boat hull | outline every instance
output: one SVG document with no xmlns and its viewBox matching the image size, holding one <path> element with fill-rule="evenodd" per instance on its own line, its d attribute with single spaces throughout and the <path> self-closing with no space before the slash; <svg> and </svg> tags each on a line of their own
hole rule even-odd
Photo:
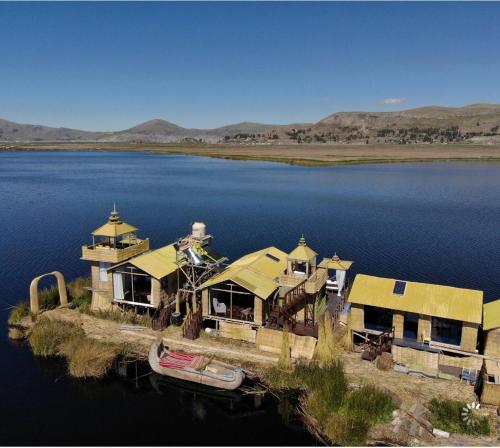
<svg viewBox="0 0 500 448">
<path fill-rule="evenodd" d="M 174 378 L 221 389 L 232 390 L 237 389 L 242 383 L 245 377 L 244 373 L 240 369 L 218 361 L 212 360 L 207 364 L 215 370 L 219 369 L 233 373 L 225 376 L 215 374 L 205 369 L 201 370 L 197 370 L 190 368 L 178 369 L 167 367 L 160 365 L 160 357 L 158 353 L 161 343 L 155 342 L 150 348 L 148 359 L 151 368 L 156 373 Z"/>
</svg>

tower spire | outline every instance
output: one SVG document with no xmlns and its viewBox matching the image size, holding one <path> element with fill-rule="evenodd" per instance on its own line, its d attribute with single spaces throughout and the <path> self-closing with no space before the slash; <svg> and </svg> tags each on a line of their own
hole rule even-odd
<svg viewBox="0 0 500 448">
<path fill-rule="evenodd" d="M 118 210 L 116 208 L 116 203 L 113 204 L 113 209 L 108 219 L 109 223 L 113 223 L 116 224 L 121 223 L 121 221 Z"/>
<path fill-rule="evenodd" d="M 299 240 L 299 246 L 306 246 L 306 241 L 304 235 L 305 234 L 302 234 L 300 239 Z"/>
</svg>

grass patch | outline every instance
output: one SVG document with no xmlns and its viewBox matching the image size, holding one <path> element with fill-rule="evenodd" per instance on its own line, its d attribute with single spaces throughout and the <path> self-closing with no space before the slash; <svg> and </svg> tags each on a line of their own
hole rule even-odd
<svg viewBox="0 0 500 448">
<path fill-rule="evenodd" d="M 9 312 L 8 323 L 9 325 L 13 325 L 18 323 L 25 317 L 26 317 L 30 315 L 30 310 L 29 306 L 25 301 L 21 301 L 15 307 L 11 309 L 10 314 Z"/>
<path fill-rule="evenodd" d="M 24 339 L 25 335 L 24 331 L 17 327 L 9 327 L 8 332 L 8 338 L 12 340 L 20 340 Z"/>
<path fill-rule="evenodd" d="M 328 437 L 336 444 L 340 446 L 365 446 L 370 424 L 367 420 L 363 420 L 350 415 L 340 414 L 332 414 L 327 418 L 324 426 L 324 430 Z"/>
<path fill-rule="evenodd" d="M 126 356 L 128 348 L 87 338 L 83 330 L 78 326 L 72 323 L 42 318 L 34 326 L 29 337 L 29 342 L 34 355 L 46 357 L 59 355 L 67 358 L 69 374 L 78 378 L 99 377 L 105 375 L 111 367 L 114 360 L 118 355 Z"/>
<path fill-rule="evenodd" d="M 72 323 L 56 320 L 52 320 L 45 318 L 41 318 L 34 326 L 29 337 L 29 343 L 33 352 L 35 355 L 44 357 L 53 356 L 59 354 L 60 346 L 66 341 L 72 338 L 83 337 L 84 333 L 82 329 L 76 325 Z"/>
<path fill-rule="evenodd" d="M 474 435 L 487 435 L 491 432 L 488 418 L 472 414 L 471 418 L 472 422 L 468 424 L 463 419 L 461 414 L 464 407 L 466 407 L 466 403 L 461 401 L 435 398 L 431 400 L 429 408 L 430 412 L 429 420 L 436 428 L 444 430 L 451 433 L 460 433 Z"/>
<path fill-rule="evenodd" d="M 374 386 L 364 386 L 359 389 L 351 390 L 343 370 L 343 364 L 339 361 L 332 361 L 321 364 L 317 361 L 309 363 L 298 363 L 290 373 L 276 367 L 267 371 L 265 379 L 270 388 L 303 390 L 304 396 L 304 407 L 307 412 L 316 422 L 322 432 L 334 443 L 340 445 L 364 445 L 371 425 L 389 421 L 393 410 L 397 408 L 396 402 L 390 395 Z"/>
<path fill-rule="evenodd" d="M 367 385 L 349 393 L 344 406 L 344 410 L 346 414 L 371 423 L 385 423 L 391 420 L 392 412 L 397 408 L 397 404 L 389 394 L 374 386 Z"/>
<path fill-rule="evenodd" d="M 38 294 L 39 300 L 39 305 L 40 309 L 53 309 L 57 307 L 60 303 L 59 298 L 59 292 L 57 286 L 50 286 L 52 287 L 42 289 Z"/>
<path fill-rule="evenodd" d="M 65 347 L 68 358 L 68 363 L 69 373 L 73 376 L 79 378 L 100 377 L 106 374 L 111 367 L 114 360 L 120 351 L 117 346 L 82 337 L 79 341 L 73 340 Z"/>
<path fill-rule="evenodd" d="M 91 285 L 91 281 L 90 277 L 78 277 L 73 280 L 67 284 L 67 288 L 68 294 L 70 301 L 70 307 L 73 309 L 77 309 L 85 313 L 90 313 L 91 299 L 92 295 L 90 290 L 88 289 Z"/>
</svg>

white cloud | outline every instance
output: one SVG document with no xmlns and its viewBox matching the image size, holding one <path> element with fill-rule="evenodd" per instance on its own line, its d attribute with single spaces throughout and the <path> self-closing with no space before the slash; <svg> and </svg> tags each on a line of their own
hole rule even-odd
<svg viewBox="0 0 500 448">
<path fill-rule="evenodd" d="M 402 97 L 404 98 L 389 98 L 379 101 L 382 103 L 380 104 L 389 105 L 395 105 L 400 104 L 406 101 L 406 98 Z"/>
</svg>

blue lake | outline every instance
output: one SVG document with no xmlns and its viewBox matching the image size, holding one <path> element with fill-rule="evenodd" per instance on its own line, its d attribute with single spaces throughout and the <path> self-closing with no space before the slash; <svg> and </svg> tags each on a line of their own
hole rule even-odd
<svg viewBox="0 0 500 448">
<path fill-rule="evenodd" d="M 4 361 L 0 374 L 1 408 L 0 444 L 310 444 L 314 441 L 296 421 L 289 422 L 277 401 L 267 397 L 264 403 L 253 403 L 253 398 L 199 396 L 198 392 L 167 385 L 165 394 L 148 379 L 134 383 L 118 379 L 82 383 L 68 378 L 59 362 L 35 360 L 25 345 L 15 345 L 6 339 L 6 308 L 28 294 L 28 284 L 34 276 L 57 268 L 69 279 L 88 273 L 88 264 L 80 259 L 81 245 L 90 242 L 90 232 L 105 222 L 115 201 L 124 220 L 140 228 L 139 235 L 150 238 L 152 247 L 159 247 L 189 232 L 191 221 L 202 220 L 214 236 L 216 250 L 232 259 L 272 244 L 287 252 L 293 249 L 302 233 L 320 257 L 336 254 L 353 261 L 355 272 L 484 290 L 486 301 L 500 296 L 500 199 L 500 164 L 462 163 L 398 164 L 327 167 L 299 167 L 266 162 L 232 161 L 193 157 L 115 152 L 0 152 L 0 229 L 2 329 L 0 352 Z"/>
</svg>

